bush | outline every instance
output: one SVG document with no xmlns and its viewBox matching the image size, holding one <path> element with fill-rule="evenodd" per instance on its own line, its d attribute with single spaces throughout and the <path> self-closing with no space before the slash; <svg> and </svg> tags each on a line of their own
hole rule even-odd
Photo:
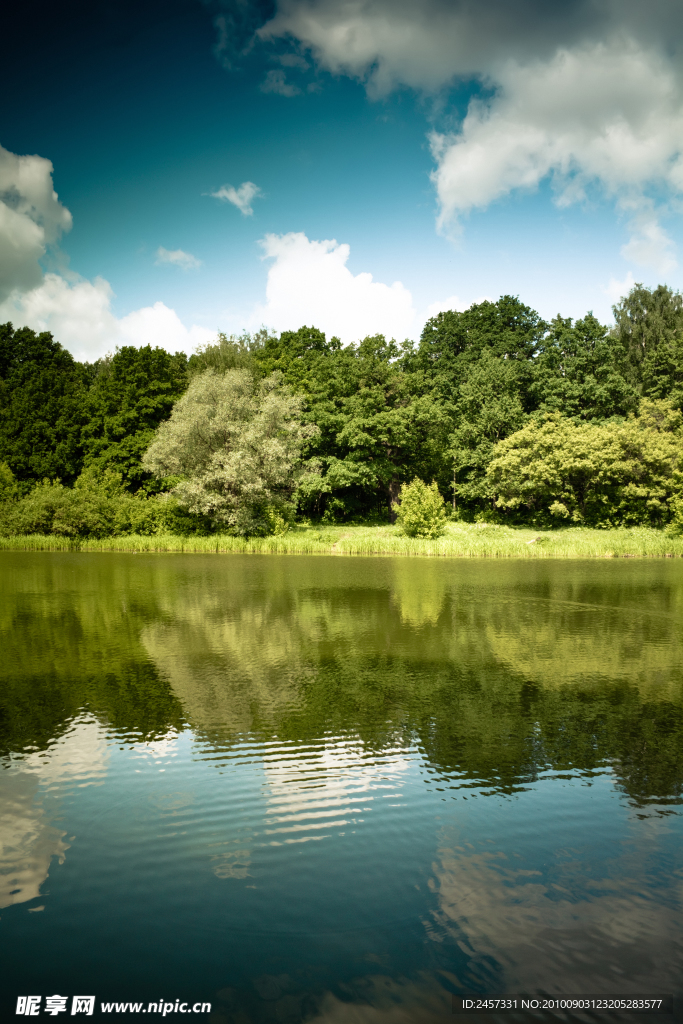
<svg viewBox="0 0 683 1024">
<path fill-rule="evenodd" d="M 169 494 L 147 497 L 141 492 L 134 496 L 123 488 L 120 475 L 108 469 L 102 475 L 92 466 L 83 472 L 71 489 L 56 481 L 45 480 L 24 497 L 16 501 L 8 484 L 4 500 L 0 500 L 0 535 L 44 534 L 69 537 L 100 538 L 114 535 L 171 533 L 181 535 L 209 533 L 211 528 L 204 518 L 187 512 Z M 5 479 L 0 465 L 0 488 Z"/>
<path fill-rule="evenodd" d="M 435 482 L 429 486 L 416 477 L 411 483 L 403 485 L 399 494 L 399 502 L 392 506 L 397 515 L 397 523 L 401 532 L 410 537 L 436 538 L 444 534 L 446 522 L 446 511 L 444 501 Z"/>
</svg>

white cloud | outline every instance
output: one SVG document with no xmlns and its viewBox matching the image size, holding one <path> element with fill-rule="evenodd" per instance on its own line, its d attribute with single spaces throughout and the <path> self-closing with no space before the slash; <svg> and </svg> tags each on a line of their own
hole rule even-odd
<svg viewBox="0 0 683 1024">
<path fill-rule="evenodd" d="M 234 205 L 246 216 L 253 215 L 252 200 L 262 195 L 261 189 L 252 182 L 247 181 L 236 189 L 232 186 L 228 185 L 224 185 L 217 191 L 211 194 L 211 196 L 225 202 L 228 202 Z"/>
<path fill-rule="evenodd" d="M 174 311 L 160 302 L 133 312 L 118 320 L 111 310 L 113 292 L 108 282 L 99 277 L 93 282 L 81 280 L 71 284 L 57 274 L 47 273 L 39 286 L 26 292 L 16 291 L 0 305 L 0 323 L 10 320 L 17 326 L 28 326 L 37 331 L 48 331 L 79 360 L 92 361 L 121 345 L 159 345 L 171 351 L 182 350 L 190 353 L 200 344 L 213 340 L 216 333 L 195 325 L 187 329 Z"/>
<path fill-rule="evenodd" d="M 613 277 L 611 277 L 607 286 L 603 290 L 610 299 L 612 303 L 617 303 L 623 297 L 627 295 L 636 283 L 632 273 L 629 271 L 623 280 L 619 280 Z"/>
<path fill-rule="evenodd" d="M 37 286 L 43 277 L 39 261 L 46 251 L 48 245 L 55 243 L 62 233 L 70 229 L 72 222 L 71 214 L 59 201 L 52 182 L 52 163 L 38 156 L 18 156 L 0 147 L 0 303 L 16 288 L 25 289 Z"/>
<path fill-rule="evenodd" d="M 70 280 L 56 273 L 43 273 L 39 260 L 62 233 L 71 227 L 71 214 L 60 204 L 52 182 L 52 163 L 38 156 L 19 157 L 0 147 L 0 322 L 12 321 L 17 327 L 27 326 L 37 331 L 48 331 L 78 359 L 93 360 L 120 345 L 162 345 L 167 348 L 191 351 L 199 344 L 212 340 L 216 333 L 198 326 L 185 327 L 175 312 L 160 302 L 118 319 L 111 310 L 113 292 L 109 283 L 101 277 L 89 282 L 70 274 Z M 170 251 L 161 248 L 157 252 L 157 260 L 185 267 L 198 266 L 200 261 L 182 250 Z"/>
<path fill-rule="evenodd" d="M 440 209 L 438 223 L 442 230 L 457 231 L 463 215 L 476 208 L 483 209 L 517 189 L 535 189 L 544 178 L 551 176 L 560 206 L 584 200 L 589 186 L 598 186 L 621 210 L 623 200 L 639 201 L 656 196 L 660 202 L 683 192 L 683 5 L 658 0 L 646 5 L 636 0 L 479 0 L 475 4 L 454 0 L 347 0 L 279 0 L 276 16 L 257 32 L 262 40 L 291 39 L 327 71 L 361 79 L 372 97 L 405 85 L 432 93 L 459 79 L 481 83 L 485 93 L 472 100 L 460 130 L 430 135 L 436 166 L 433 177 Z M 628 259 L 655 267 L 661 274 L 674 266 L 672 247 L 653 210 L 647 224 L 634 224 L 633 237 L 623 251 Z"/>
<path fill-rule="evenodd" d="M 330 336 L 337 335 L 345 344 L 375 333 L 381 333 L 400 340 L 410 335 L 415 319 L 411 293 L 398 281 L 390 286 L 373 281 L 371 273 L 352 274 L 346 265 L 350 252 L 349 246 L 332 240 L 317 241 L 308 239 L 305 234 L 292 232 L 281 236 L 269 234 L 261 242 L 265 258 L 274 261 L 269 271 L 266 292 L 266 304 L 256 309 L 253 318 L 254 324 L 265 323 L 279 330 L 294 330 L 303 325 L 316 326 Z"/>
<path fill-rule="evenodd" d="M 677 261 L 674 255 L 675 246 L 672 240 L 659 223 L 651 204 L 643 203 L 640 209 L 630 222 L 632 233 L 630 240 L 621 249 L 621 254 L 624 259 L 644 267 L 652 268 L 659 274 L 665 275 L 677 267 Z"/>
<path fill-rule="evenodd" d="M 274 69 L 267 72 L 264 80 L 260 86 L 260 90 L 265 93 L 272 93 L 290 98 L 294 96 L 298 95 L 302 92 L 298 87 L 287 81 L 285 72 L 280 69 Z"/>
<path fill-rule="evenodd" d="M 438 315 L 439 313 L 453 310 L 461 312 L 468 308 L 468 304 L 464 303 L 458 296 L 453 295 L 448 298 L 431 303 L 427 308 L 426 313 L 426 320 Z"/>
<path fill-rule="evenodd" d="M 499 89 L 492 102 L 472 101 L 460 131 L 449 135 L 434 133 L 430 141 L 437 166 L 432 176 L 441 208 L 439 224 L 446 227 L 473 208 L 483 208 L 516 188 L 535 188 L 545 176 L 552 175 L 561 206 L 584 197 L 587 186 L 598 182 L 608 194 L 626 204 L 643 205 L 644 190 L 652 184 L 677 189 L 681 172 L 683 129 L 683 91 L 671 70 L 664 68 L 658 56 L 622 42 L 608 47 L 602 44 L 573 51 L 562 50 L 550 61 L 526 66 L 510 63 L 498 72 Z M 663 233 L 652 230 L 655 219 L 651 204 L 646 234 L 650 261 L 658 245 L 668 248 Z"/>
<path fill-rule="evenodd" d="M 118 321 L 118 328 L 122 343 L 136 346 L 149 344 L 166 348 L 171 351 L 180 350 L 191 352 L 199 345 L 215 340 L 217 332 L 195 325 L 188 329 L 184 325 L 175 311 L 158 300 L 153 306 L 140 309 L 129 314 Z"/>
<path fill-rule="evenodd" d="M 157 265 L 170 264 L 185 270 L 201 267 L 202 261 L 195 257 L 195 256 L 180 249 L 176 250 L 168 250 L 161 246 L 156 250 L 156 258 L 155 262 Z"/>
</svg>

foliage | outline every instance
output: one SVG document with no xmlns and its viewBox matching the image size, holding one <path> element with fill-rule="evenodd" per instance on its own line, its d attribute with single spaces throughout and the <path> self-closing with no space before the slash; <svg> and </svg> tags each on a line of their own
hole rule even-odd
<svg viewBox="0 0 683 1024">
<path fill-rule="evenodd" d="M 681 414 L 674 411 L 670 403 L 643 400 L 639 418 L 632 415 L 625 421 L 608 421 L 601 423 L 577 423 L 557 413 L 531 419 L 523 428 L 497 445 L 488 469 L 488 476 L 499 509 L 526 509 L 539 522 L 548 522 L 551 518 L 602 527 L 637 524 L 663 525 L 669 517 L 668 503 L 681 487 Z"/>
<path fill-rule="evenodd" d="M 631 378 L 643 395 L 654 398 L 669 398 L 677 408 L 683 407 L 683 297 L 663 284 L 651 290 L 639 283 L 613 307 L 616 325 L 612 335 L 625 351 Z"/>
<path fill-rule="evenodd" d="M 444 502 L 435 481 L 429 486 L 416 477 L 411 483 L 402 485 L 399 495 L 399 502 L 394 505 L 399 530 L 408 537 L 437 538 L 444 533 L 446 522 L 446 514 Z"/>
<path fill-rule="evenodd" d="M 319 428 L 304 447 L 308 473 L 302 478 L 297 493 L 298 507 L 307 515 L 339 521 L 371 516 L 385 518 L 402 483 L 416 475 L 448 477 L 446 450 L 451 420 L 447 410 L 418 384 L 421 375 L 404 372 L 399 346 L 380 335 L 366 337 L 359 344 L 342 347 L 337 337 L 327 341 L 323 332 L 305 326 L 297 332 L 284 332 L 279 339 L 271 338 L 254 358 L 263 371 L 279 369 L 292 389 L 304 397 L 303 420 Z"/>
<path fill-rule="evenodd" d="M 7 463 L 0 462 L 0 503 L 9 502 L 18 497 L 18 487 L 15 477 Z"/>
<path fill-rule="evenodd" d="M 480 360 L 474 364 L 468 377 L 459 387 L 457 406 L 457 427 L 449 438 L 450 451 L 453 463 L 457 502 L 472 507 L 492 497 L 491 487 L 485 473 L 496 444 L 522 426 L 525 416 L 520 394 L 518 364 L 497 358 L 485 349 Z"/>
<path fill-rule="evenodd" d="M 91 373 L 89 368 L 75 362 L 72 356 L 46 332 L 37 335 L 27 327 L 15 331 L 11 323 L 0 325 L 0 459 L 8 465 L 24 489 L 45 477 L 58 477 L 67 482 L 73 482 L 82 468 L 81 430 L 87 419 L 85 404 L 87 389 Z"/>
<path fill-rule="evenodd" d="M 143 493 L 132 495 L 123 488 L 120 476 L 110 469 L 100 475 L 94 467 L 89 467 L 77 479 L 73 488 L 66 487 L 58 481 L 44 480 L 18 501 L 6 501 L 0 505 L 0 535 L 25 535 L 38 534 L 68 537 L 102 538 L 117 535 L 151 535 L 168 532 L 183 534 L 208 532 L 209 524 L 204 520 L 190 516 L 168 495 L 148 497 Z"/>
<path fill-rule="evenodd" d="M 118 349 L 115 354 L 99 361 L 96 366 L 97 374 L 88 396 L 88 422 L 83 432 L 86 466 L 95 468 L 100 475 L 109 470 L 119 474 L 125 487 L 134 492 L 144 486 L 149 489 L 150 477 L 142 468 L 141 461 L 159 423 L 169 417 L 174 404 L 186 387 L 186 358 L 183 352 L 172 356 L 164 350 L 147 345 L 139 349 L 129 346 Z"/>
<path fill-rule="evenodd" d="M 514 295 L 477 303 L 464 311 L 445 311 L 427 322 L 417 346 L 374 335 L 347 346 L 310 325 L 295 331 L 222 334 L 189 358 L 160 348 L 127 346 L 91 365 L 77 363 L 50 335 L 0 326 L 0 459 L 10 476 L 0 469 L 0 525 L 8 528 L 62 530 L 65 536 L 107 536 L 110 529 L 170 529 L 182 534 L 220 530 L 285 535 L 295 516 L 328 525 L 389 522 L 401 487 L 416 478 L 435 481 L 443 497 L 454 498 L 461 520 L 567 524 L 571 522 L 668 524 L 677 529 L 678 462 L 672 469 L 678 431 L 670 417 L 683 407 L 683 297 L 663 284 L 652 290 L 637 284 L 614 308 L 616 325 L 609 330 L 590 313 L 577 321 L 557 315 L 549 325 Z M 118 480 L 118 495 L 106 494 L 106 481 Z M 165 495 L 161 504 L 144 504 L 154 494 Z"/>
<path fill-rule="evenodd" d="M 428 321 L 422 332 L 417 358 L 417 365 L 424 370 L 440 377 L 445 392 L 460 384 L 467 374 L 468 364 L 477 361 L 486 349 L 496 358 L 527 362 L 535 355 L 539 341 L 547 327 L 538 314 L 512 296 L 505 295 L 496 302 L 486 301 L 473 305 L 463 312 L 452 311 L 442 312 Z"/>
<path fill-rule="evenodd" d="M 220 374 L 230 369 L 254 370 L 254 357 L 269 341 L 274 336 L 264 328 L 251 335 L 247 331 L 237 336 L 219 332 L 215 342 L 199 346 L 194 354 L 188 359 L 188 372 L 191 377 L 212 368 Z"/>
<path fill-rule="evenodd" d="M 588 420 L 609 418 L 616 415 L 623 416 L 637 409 L 639 395 L 625 364 L 625 348 L 616 338 L 608 336 L 607 330 L 590 312 L 586 317 L 575 322 L 558 316 L 553 320 L 547 333 L 539 344 L 538 355 L 534 362 L 532 393 L 537 406 L 544 411 L 559 411 L 565 415 Z"/>
<path fill-rule="evenodd" d="M 317 430 L 300 422 L 301 402 L 282 382 L 281 374 L 273 374 L 257 383 L 247 370 L 232 369 L 221 375 L 210 368 L 193 378 L 186 393 L 175 405 L 171 418 L 160 426 L 142 464 L 158 477 L 175 476 L 181 478 L 172 490 L 180 504 L 193 514 L 207 517 L 224 529 L 242 535 L 269 533 L 273 528 L 273 516 L 279 516 L 286 522 L 303 445 Z"/>
</svg>

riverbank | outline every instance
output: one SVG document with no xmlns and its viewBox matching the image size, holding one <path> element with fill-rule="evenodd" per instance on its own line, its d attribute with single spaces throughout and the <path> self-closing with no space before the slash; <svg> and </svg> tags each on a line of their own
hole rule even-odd
<svg viewBox="0 0 683 1024">
<path fill-rule="evenodd" d="M 203 537 L 182 537 L 170 535 L 139 536 L 135 535 L 89 540 L 37 535 L 0 537 L 0 550 L 159 552 L 369 555 L 391 555 L 466 558 L 562 558 L 683 557 L 683 537 L 674 537 L 661 531 L 642 527 L 628 529 L 600 530 L 577 528 L 542 531 L 480 523 L 472 523 L 448 523 L 445 535 L 435 541 L 401 536 L 395 526 L 297 526 L 284 535 L 246 539 L 222 535 Z"/>
</svg>

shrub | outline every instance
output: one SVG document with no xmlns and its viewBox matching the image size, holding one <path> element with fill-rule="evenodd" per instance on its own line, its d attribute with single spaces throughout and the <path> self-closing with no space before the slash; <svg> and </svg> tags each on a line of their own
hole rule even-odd
<svg viewBox="0 0 683 1024">
<path fill-rule="evenodd" d="M 435 481 L 429 486 L 417 477 L 411 483 L 402 485 L 399 495 L 399 502 L 392 506 L 397 515 L 397 522 L 401 532 L 410 537 L 437 538 L 445 532 L 446 516 L 445 504 Z"/>
</svg>

